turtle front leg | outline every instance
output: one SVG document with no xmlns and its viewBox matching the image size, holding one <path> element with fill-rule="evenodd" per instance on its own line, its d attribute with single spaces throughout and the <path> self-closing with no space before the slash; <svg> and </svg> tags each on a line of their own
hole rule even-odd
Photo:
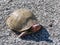
<svg viewBox="0 0 60 45">
<path fill-rule="evenodd" d="M 28 32 L 22 32 L 18 37 L 18 38 L 21 37 L 25 36 L 27 33 Z"/>
</svg>

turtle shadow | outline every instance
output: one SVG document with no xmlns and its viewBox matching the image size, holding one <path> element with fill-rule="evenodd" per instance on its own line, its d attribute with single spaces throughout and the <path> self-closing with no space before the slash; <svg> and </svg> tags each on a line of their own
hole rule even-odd
<svg viewBox="0 0 60 45">
<path fill-rule="evenodd" d="M 26 40 L 32 40 L 37 42 L 42 41 L 53 42 L 50 38 L 49 40 L 49 36 L 50 36 L 47 30 L 48 29 L 42 28 L 41 30 L 35 33 L 29 35 L 25 35 L 27 36 L 21 38 L 21 39 Z"/>
<path fill-rule="evenodd" d="M 46 28 L 42 27 L 43 28 L 39 31 L 35 33 L 30 34 L 23 37 L 20 39 L 27 40 L 32 40 L 37 42 L 42 41 L 51 42 L 49 43 L 54 42 L 50 39 L 49 38 L 50 34 L 48 32 Z M 12 30 L 18 35 L 20 35 L 20 32 L 19 32 Z"/>
</svg>

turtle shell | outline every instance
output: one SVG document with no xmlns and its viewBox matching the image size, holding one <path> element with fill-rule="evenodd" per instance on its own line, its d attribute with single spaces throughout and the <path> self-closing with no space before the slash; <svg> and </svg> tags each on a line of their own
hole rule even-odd
<svg viewBox="0 0 60 45">
<path fill-rule="evenodd" d="M 36 19 L 34 19 L 33 13 L 28 9 L 19 9 L 10 14 L 6 21 L 6 25 L 7 24 L 9 28 L 15 30 L 19 32 L 24 31 L 30 28 L 33 24 L 37 22 Z"/>
</svg>

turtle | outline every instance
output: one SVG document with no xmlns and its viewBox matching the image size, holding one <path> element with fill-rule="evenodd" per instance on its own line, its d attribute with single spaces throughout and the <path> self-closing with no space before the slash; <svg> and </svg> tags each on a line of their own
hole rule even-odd
<svg viewBox="0 0 60 45">
<path fill-rule="evenodd" d="M 16 10 L 10 14 L 6 21 L 6 25 L 12 30 L 13 30 L 17 31 L 21 33 L 18 37 L 22 37 L 28 34 L 29 34 L 39 31 L 42 27 L 38 22 L 36 19 L 36 18 L 32 12 L 33 11 L 28 10 L 30 9 L 23 8 L 19 8 L 21 9 Z"/>
</svg>

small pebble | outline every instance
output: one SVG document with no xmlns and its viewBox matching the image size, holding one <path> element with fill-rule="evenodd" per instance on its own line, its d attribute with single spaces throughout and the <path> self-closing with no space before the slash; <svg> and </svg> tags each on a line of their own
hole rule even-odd
<svg viewBox="0 0 60 45">
<path fill-rule="evenodd" d="M 49 27 L 52 27 L 54 25 L 50 24 L 49 23 Z"/>
<path fill-rule="evenodd" d="M 2 18 L 2 16 L 0 16 L 0 21 Z"/>
</svg>

